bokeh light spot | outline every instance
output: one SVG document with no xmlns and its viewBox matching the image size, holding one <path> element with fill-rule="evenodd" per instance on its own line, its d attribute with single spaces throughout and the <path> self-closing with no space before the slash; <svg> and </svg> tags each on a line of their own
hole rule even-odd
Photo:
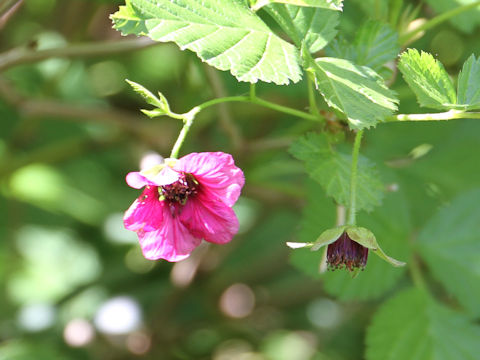
<svg viewBox="0 0 480 360">
<path fill-rule="evenodd" d="M 119 296 L 108 300 L 100 306 L 95 316 L 94 321 L 96 328 L 101 332 L 107 334 L 116 335 L 127 334 L 137 329 L 141 324 L 141 316 L 142 318 L 141 310 L 138 303 L 132 298 L 125 296 Z"/>
<path fill-rule="evenodd" d="M 73 347 L 82 347 L 87 345 L 93 340 L 95 333 L 94 329 L 90 322 L 84 319 L 73 319 L 65 326 L 63 334 L 64 339 L 67 344 Z"/>
<path fill-rule="evenodd" d="M 243 318 L 251 314 L 254 308 L 255 304 L 255 296 L 251 288 L 244 284 L 238 283 L 232 285 L 225 290 L 221 296 L 220 301 L 220 308 L 222 312 L 226 315 L 230 317 L 237 318 Z"/>
</svg>

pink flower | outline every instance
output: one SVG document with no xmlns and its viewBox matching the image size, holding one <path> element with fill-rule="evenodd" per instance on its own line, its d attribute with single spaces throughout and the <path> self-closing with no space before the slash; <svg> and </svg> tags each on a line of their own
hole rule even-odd
<svg viewBox="0 0 480 360">
<path fill-rule="evenodd" d="M 235 164 L 231 155 L 220 152 L 193 153 L 178 159 L 166 159 L 165 163 L 140 172 L 132 172 L 127 175 L 126 180 L 129 186 L 139 189 L 145 187 L 142 194 L 125 213 L 124 224 L 127 229 L 137 232 L 144 256 L 149 260 L 164 259 L 171 261 L 179 261 L 187 258 L 203 239 L 209 242 L 221 244 L 229 242 L 238 231 L 239 224 L 232 207 L 237 200 L 244 184 L 244 174 Z"/>
</svg>

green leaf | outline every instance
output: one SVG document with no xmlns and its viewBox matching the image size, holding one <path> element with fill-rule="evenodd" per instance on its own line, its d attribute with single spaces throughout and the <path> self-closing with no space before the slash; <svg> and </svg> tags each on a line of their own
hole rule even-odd
<svg viewBox="0 0 480 360">
<path fill-rule="evenodd" d="M 467 317 L 444 306 L 437 303 L 426 294 L 416 289 L 410 289 L 399 294 L 384 304 L 375 315 L 372 323 L 367 331 L 366 344 L 367 342 L 366 360 L 415 360 L 470 360 L 477 359 L 480 352 L 480 327 L 471 323 Z"/>
<path fill-rule="evenodd" d="M 456 93 L 452 81 L 441 63 L 433 58 L 431 54 L 424 52 L 419 53 L 416 49 L 409 49 L 400 56 L 398 67 L 402 73 L 405 80 L 416 95 L 418 101 L 421 106 L 437 109 L 451 109 L 456 108 Z"/>
<path fill-rule="evenodd" d="M 480 109 L 480 56 L 477 60 L 473 54 L 472 54 L 464 64 L 458 78 L 458 90 L 457 103 L 460 105 L 464 105 L 463 109 L 466 110 Z"/>
<path fill-rule="evenodd" d="M 450 205 L 438 211 L 425 226 L 418 237 L 418 248 L 422 257 L 426 262 L 437 280 L 443 284 L 449 292 L 453 294 L 467 310 L 476 316 L 480 316 L 480 309 L 478 302 L 480 294 L 480 189 L 476 189 L 463 194 L 452 201 Z"/>
<path fill-rule="evenodd" d="M 397 108 L 396 104 L 398 101 L 394 93 L 386 87 L 381 77 L 375 72 L 367 67 L 356 65 L 347 60 L 326 57 L 316 59 L 311 68 L 314 72 L 317 88 L 323 96 L 328 105 L 344 113 L 347 117 L 351 128 L 358 130 L 375 126 L 377 123 L 393 113 Z"/>
<path fill-rule="evenodd" d="M 254 83 L 259 80 L 279 84 L 288 84 L 290 80 L 297 83 L 301 78 L 298 50 L 292 45 L 275 35 L 262 20 L 249 9 L 243 0 L 232 0 L 227 2 L 220 0 L 127 0 L 126 5 L 120 7 L 120 10 L 111 16 L 115 28 L 121 31 L 123 35 L 134 34 L 147 36 L 154 40 L 163 42 L 174 41 L 182 50 L 187 49 L 194 51 L 202 60 L 220 70 L 229 70 L 238 80 Z"/>
<path fill-rule="evenodd" d="M 343 7 L 343 0 L 257 0 L 252 6 L 252 10 L 256 11 L 264 6 L 269 4 L 280 3 L 299 6 L 306 7 L 313 7 L 329 9 L 333 10 L 342 11 Z"/>
<path fill-rule="evenodd" d="M 349 200 L 350 190 L 351 155 L 340 152 L 336 150 L 329 144 L 326 136 L 323 134 L 310 133 L 305 136 L 298 139 L 292 144 L 289 150 L 292 155 L 305 163 L 305 167 L 310 176 L 322 186 L 326 192 L 328 196 L 333 197 L 338 204 L 347 205 Z M 360 157 L 357 184 L 357 210 L 365 210 L 369 211 L 380 204 L 383 197 L 383 185 L 374 166 L 369 160 L 364 157 Z"/>
<path fill-rule="evenodd" d="M 373 21 L 369 21 L 360 27 L 353 43 L 340 40 L 334 41 L 332 45 L 326 49 L 327 56 L 337 57 L 352 61 L 354 64 L 367 66 L 376 71 L 380 70 L 384 64 L 396 58 L 400 50 L 398 43 L 398 33 L 392 30 L 388 25 Z"/>
<path fill-rule="evenodd" d="M 325 290 L 330 294 L 344 300 L 365 300 L 378 298 L 394 287 L 406 271 L 405 267 L 400 268 L 392 266 L 377 256 L 369 256 L 367 266 L 353 279 L 347 271 L 329 271 L 323 275 Z M 399 259 L 408 259 L 410 250 L 408 244 L 411 228 L 409 212 L 404 194 L 400 191 L 395 193 L 389 193 L 385 198 L 381 207 L 369 214 L 361 213 L 357 215 L 357 222 L 373 231 L 384 249 Z M 305 263 L 308 259 L 303 259 Z"/>
<path fill-rule="evenodd" d="M 339 12 L 326 9 L 302 7 L 278 4 L 273 4 L 264 8 L 281 26 L 299 48 L 304 42 L 308 50 L 312 53 L 319 51 L 324 47 L 336 36 L 337 32 L 336 28 L 339 21 Z"/>
</svg>

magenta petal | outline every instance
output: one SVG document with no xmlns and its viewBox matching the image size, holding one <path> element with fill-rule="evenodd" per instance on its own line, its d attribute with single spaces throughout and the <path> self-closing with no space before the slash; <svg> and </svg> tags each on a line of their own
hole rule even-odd
<svg viewBox="0 0 480 360">
<path fill-rule="evenodd" d="M 164 203 L 159 200 L 158 188 L 154 186 L 147 186 L 140 197 L 136 199 L 129 209 L 125 212 L 124 219 L 124 225 L 126 229 L 134 231 L 144 230 L 145 231 L 151 231 L 159 228 L 163 220 L 163 211 Z"/>
<path fill-rule="evenodd" d="M 200 194 L 195 198 L 189 199 L 183 209 L 180 215 L 180 219 L 184 225 L 188 228 L 193 235 L 199 238 L 202 238 L 209 242 L 222 244 L 230 242 L 239 229 L 239 224 L 236 215 L 232 209 L 221 201 L 217 199 L 208 198 L 208 194 Z"/>
<path fill-rule="evenodd" d="M 234 165 L 234 161 L 231 155 L 221 152 L 205 152 L 203 153 L 192 153 L 181 158 L 174 166 L 175 170 L 193 174 L 196 179 L 205 190 L 205 192 L 210 193 L 212 197 L 217 197 L 225 204 L 232 207 L 240 195 L 241 190 L 244 184 L 244 175 L 241 169 Z"/>
<path fill-rule="evenodd" d="M 156 185 L 139 172 L 129 172 L 126 177 L 126 181 L 129 186 L 133 188 L 139 189 L 145 186 L 150 185 Z"/>
<path fill-rule="evenodd" d="M 160 228 L 154 231 L 147 232 L 141 231 L 138 232 L 139 240 L 142 251 L 145 257 L 150 260 L 164 259 L 171 262 L 175 262 L 187 258 L 194 249 L 201 243 L 201 239 L 194 237 L 184 225 L 177 219 L 172 217 L 167 207 L 165 207 L 163 217 L 164 220 Z"/>
</svg>

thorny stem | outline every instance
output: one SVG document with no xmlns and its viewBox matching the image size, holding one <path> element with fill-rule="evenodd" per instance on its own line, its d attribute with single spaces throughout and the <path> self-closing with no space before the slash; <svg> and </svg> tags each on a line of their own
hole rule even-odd
<svg viewBox="0 0 480 360">
<path fill-rule="evenodd" d="M 446 12 L 439 15 L 431 19 L 423 24 L 417 28 L 407 33 L 400 37 L 399 42 L 401 44 L 406 44 L 420 32 L 428 30 L 451 18 L 478 6 L 480 6 L 480 1 L 476 1 L 476 2 L 465 5 Z"/>
<path fill-rule="evenodd" d="M 350 191 L 350 199 L 348 213 L 348 218 L 347 225 L 356 225 L 356 194 L 358 165 L 359 151 L 363 134 L 363 129 L 357 132 L 354 143 L 352 154 L 351 172 Z"/>
<path fill-rule="evenodd" d="M 480 112 L 469 112 L 461 110 L 450 110 L 446 112 L 436 113 L 414 114 L 400 114 L 388 117 L 386 120 L 389 121 L 438 121 L 442 120 L 465 119 L 469 118 L 474 119 L 480 119 Z"/>
</svg>

